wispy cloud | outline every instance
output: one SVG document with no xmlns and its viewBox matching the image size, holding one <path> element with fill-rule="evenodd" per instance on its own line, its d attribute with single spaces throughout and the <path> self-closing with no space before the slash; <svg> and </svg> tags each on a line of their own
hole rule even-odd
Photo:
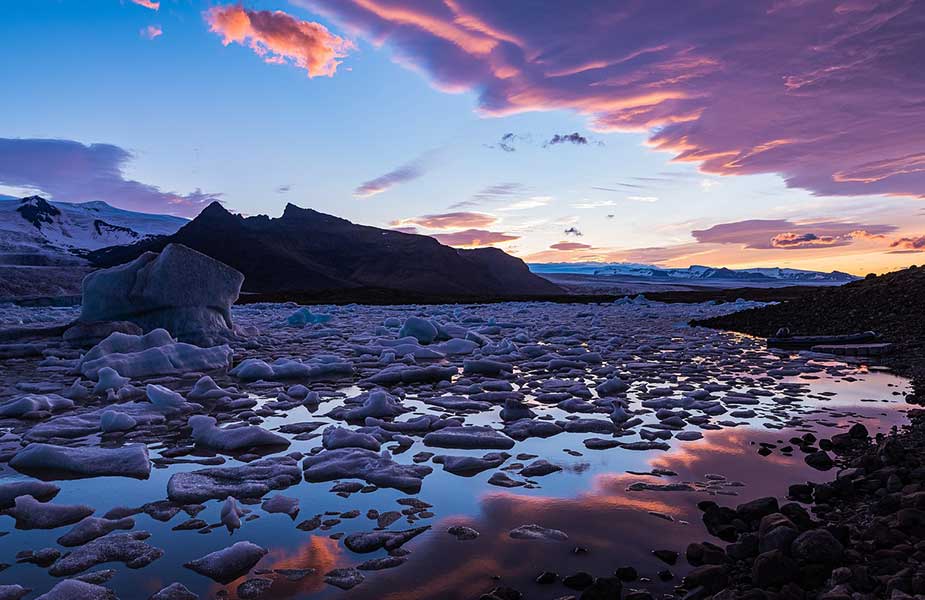
<svg viewBox="0 0 925 600">
<path fill-rule="evenodd" d="M 364 198 L 373 196 L 386 191 L 397 185 L 411 181 L 420 177 L 425 174 L 431 163 L 435 152 L 428 152 L 414 160 L 398 167 L 384 174 L 369 180 L 357 187 L 354 192 L 354 196 Z"/>
<path fill-rule="evenodd" d="M 0 184 L 16 187 L 32 188 L 59 201 L 78 202 L 101 200 L 118 207 L 136 210 L 191 216 L 196 214 L 207 204 L 220 198 L 221 194 L 205 193 L 199 190 L 186 194 L 162 191 L 159 187 L 126 178 L 123 170 L 134 157 L 129 151 L 111 144 L 83 144 L 73 140 L 51 139 L 0 138 Z"/>
<path fill-rule="evenodd" d="M 152 40 L 162 35 L 164 30 L 158 25 L 148 25 L 139 31 L 140 36 L 147 39 Z"/>
<path fill-rule="evenodd" d="M 477 247 L 488 246 L 513 241 L 519 239 L 519 236 L 479 229 L 469 229 L 450 233 L 434 234 L 430 235 L 441 243 L 447 245 L 459 247 Z"/>
<path fill-rule="evenodd" d="M 396 220 L 390 223 L 390 227 L 415 226 L 438 230 L 468 228 L 477 228 L 490 226 L 498 221 L 497 217 L 485 213 L 467 212 L 451 212 L 447 213 L 432 214 Z"/>
<path fill-rule="evenodd" d="M 324 76 L 333 76 L 342 60 L 355 46 L 353 42 L 333 34 L 322 24 L 298 19 L 282 11 L 253 11 L 238 5 L 212 6 L 204 14 L 212 32 L 222 35 L 224 46 L 234 43 L 248 46 L 269 64 L 291 64 L 305 70 L 309 77 Z"/>
<path fill-rule="evenodd" d="M 804 222 L 798 223 L 783 219 L 760 220 L 760 219 L 718 224 L 707 229 L 691 231 L 692 236 L 700 243 L 738 244 L 751 249 L 799 249 L 844 246 L 861 239 L 883 238 L 885 234 L 895 231 L 897 227 L 893 225 L 829 221 Z"/>
<path fill-rule="evenodd" d="M 160 4 L 159 0 L 129 0 L 135 4 L 155 11 L 159 10 Z"/>
<path fill-rule="evenodd" d="M 570 251 L 590 249 L 593 247 L 587 244 L 576 242 L 564 242 L 559 242 L 550 246 L 551 249 L 561 251 Z"/>
</svg>

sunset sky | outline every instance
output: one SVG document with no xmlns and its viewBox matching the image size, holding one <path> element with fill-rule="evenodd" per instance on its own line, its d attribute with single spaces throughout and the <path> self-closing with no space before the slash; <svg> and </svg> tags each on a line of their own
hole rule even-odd
<svg viewBox="0 0 925 600">
<path fill-rule="evenodd" d="M 778 266 L 863 273 L 925 263 L 925 5 L 921 0 L 634 0 L 310 0 L 229 2 L 188 0 L 13 0 L 0 3 L 0 29 L 6 46 L 0 112 L 0 195 L 42 194 L 59 201 L 101 200 L 129 209 L 193 216 L 213 199 L 235 212 L 278 216 L 289 202 L 366 224 L 433 235 L 444 243 L 461 246 L 492 244 L 532 262 L 627 261 L 673 266 Z"/>
</svg>

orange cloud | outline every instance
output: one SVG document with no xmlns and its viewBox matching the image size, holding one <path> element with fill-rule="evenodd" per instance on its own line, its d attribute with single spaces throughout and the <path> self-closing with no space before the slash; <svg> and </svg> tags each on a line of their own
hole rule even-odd
<svg viewBox="0 0 925 600">
<path fill-rule="evenodd" d="M 354 43 L 331 33 L 327 28 L 319 23 L 299 20 L 283 11 L 253 11 L 237 5 L 212 7 L 205 12 L 205 19 L 209 23 L 211 31 L 223 35 L 223 45 L 234 43 L 248 46 L 269 64 L 292 64 L 307 71 L 308 77 L 333 76 L 343 57 L 351 50 L 355 49 Z"/>
<path fill-rule="evenodd" d="M 420 226 L 429 229 L 448 229 L 485 227 L 497 222 L 498 218 L 488 214 L 472 212 L 452 212 L 448 213 L 426 215 L 393 221 L 389 224 L 394 227 L 411 226 Z"/>
<path fill-rule="evenodd" d="M 139 33 L 141 36 L 147 39 L 152 40 L 162 35 L 163 31 L 161 27 L 157 25 L 150 25 L 146 27 L 141 29 Z"/>
<path fill-rule="evenodd" d="M 139 5 L 156 11 L 159 10 L 160 3 L 159 0 L 129 0 L 137 5 Z"/>
<path fill-rule="evenodd" d="M 464 247 L 473 247 L 490 246 L 495 244 L 507 242 L 519 239 L 520 237 L 499 232 L 495 232 L 479 229 L 467 229 L 462 231 L 440 234 L 434 234 L 430 237 L 437 239 L 440 243 L 451 246 Z"/>
</svg>

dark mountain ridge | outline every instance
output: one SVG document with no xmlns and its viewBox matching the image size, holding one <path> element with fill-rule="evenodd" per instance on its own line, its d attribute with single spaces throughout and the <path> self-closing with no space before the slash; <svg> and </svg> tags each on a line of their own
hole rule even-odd
<svg viewBox="0 0 925 600">
<path fill-rule="evenodd" d="M 344 219 L 288 204 L 282 216 L 274 219 L 264 215 L 246 218 L 229 212 L 215 201 L 174 234 L 150 239 L 131 245 L 106 248 L 90 253 L 88 257 L 95 266 L 106 267 L 126 262 L 146 251 L 159 251 L 169 243 L 181 243 L 236 268 L 245 275 L 244 291 L 262 293 L 307 292 L 369 288 L 383 288 L 426 294 L 469 296 L 539 295 L 562 293 L 559 287 L 531 273 L 524 262 L 495 248 L 464 250 L 442 245 L 433 238 L 354 224 Z"/>
</svg>

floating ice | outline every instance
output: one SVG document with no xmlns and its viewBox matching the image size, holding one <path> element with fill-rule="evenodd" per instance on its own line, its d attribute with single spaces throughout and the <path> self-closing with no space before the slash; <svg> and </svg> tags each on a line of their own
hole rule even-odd
<svg viewBox="0 0 925 600">
<path fill-rule="evenodd" d="M 34 442 L 17 453 L 9 463 L 12 467 L 22 472 L 42 472 L 46 474 L 63 473 L 79 477 L 118 476 L 146 479 L 149 475 L 151 466 L 146 446 L 140 444 L 113 448 L 87 447 L 66 447 Z"/>
<path fill-rule="evenodd" d="M 225 345 L 203 348 L 189 344 L 174 341 L 165 329 L 157 329 L 142 336 L 129 335 L 116 332 L 95 346 L 83 356 L 78 365 L 80 372 L 91 379 L 98 380 L 101 368 L 110 367 L 123 377 L 135 378 L 158 374 L 167 374 L 220 369 L 227 368 L 230 364 L 233 352 L 229 346 Z"/>
<path fill-rule="evenodd" d="M 433 472 L 431 467 L 422 465 L 402 465 L 393 461 L 390 454 L 386 451 L 379 453 L 364 448 L 344 448 L 332 450 L 327 450 L 305 458 L 302 462 L 305 480 L 312 482 L 330 481 L 338 479 L 358 478 L 378 486 L 398 489 L 410 493 L 417 493 L 420 489 L 423 477 Z"/>
<path fill-rule="evenodd" d="M 295 459 L 288 456 L 266 458 L 236 467 L 215 467 L 195 471 L 174 473 L 168 481 L 168 496 L 172 501 L 184 504 L 198 503 L 211 499 L 223 499 L 230 495 L 240 498 L 260 498 L 270 491 L 286 488 L 301 482 L 301 472 Z"/>
<path fill-rule="evenodd" d="M 267 550 L 248 541 L 241 541 L 221 550 L 216 551 L 200 558 L 184 564 L 184 566 L 198 573 L 223 584 L 227 584 L 244 575 L 267 554 Z"/>
<path fill-rule="evenodd" d="M 30 495 L 23 495 L 15 498 L 13 508 L 9 510 L 9 514 L 15 518 L 17 529 L 51 529 L 75 523 L 92 514 L 94 509 L 85 505 L 62 505 L 40 502 Z"/>
<path fill-rule="evenodd" d="M 252 448 L 267 446 L 277 446 L 284 447 L 289 445 L 289 440 L 283 437 L 257 426 L 236 426 L 224 428 L 217 427 L 215 418 L 203 415 L 195 415 L 190 417 L 188 423 L 192 429 L 191 438 L 199 445 L 219 451 L 230 452 Z"/>
<path fill-rule="evenodd" d="M 0 417 L 21 417 L 29 413 L 33 413 L 39 411 L 47 411 L 51 412 L 58 411 L 74 407 L 74 401 L 56 394 L 42 395 L 27 394 L 15 397 L 0 404 Z"/>
</svg>

